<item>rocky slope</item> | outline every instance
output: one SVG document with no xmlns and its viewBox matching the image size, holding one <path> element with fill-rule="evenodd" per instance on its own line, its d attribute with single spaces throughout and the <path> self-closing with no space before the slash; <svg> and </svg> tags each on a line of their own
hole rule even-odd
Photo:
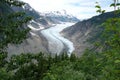
<svg viewBox="0 0 120 80">
<path fill-rule="evenodd" d="M 100 34 L 103 29 L 99 27 L 103 22 L 109 18 L 118 17 L 120 17 L 120 13 L 119 15 L 115 15 L 114 12 L 108 12 L 103 14 L 102 14 L 91 18 L 87 20 L 82 20 L 84 21 L 79 22 L 72 26 L 63 30 L 62 33 L 62 35 L 66 37 L 72 41 L 75 47 L 75 52 L 77 55 L 81 55 L 85 49 L 92 46 L 89 42 L 93 42 L 95 41 L 97 37 L 99 37 Z"/>
</svg>

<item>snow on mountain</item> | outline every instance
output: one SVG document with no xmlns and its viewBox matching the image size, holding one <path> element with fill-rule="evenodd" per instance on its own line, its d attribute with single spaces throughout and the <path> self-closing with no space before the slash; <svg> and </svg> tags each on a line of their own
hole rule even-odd
<svg viewBox="0 0 120 80">
<path fill-rule="evenodd" d="M 24 6 L 21 7 L 25 10 L 33 11 L 34 10 L 30 5 L 26 3 Z"/>
<path fill-rule="evenodd" d="M 41 16 L 45 16 L 46 18 L 50 18 L 54 21 L 68 22 L 78 22 L 80 20 L 78 19 L 74 16 L 70 14 L 68 14 L 66 10 L 62 10 L 60 11 L 52 11 L 40 12 L 40 13 Z"/>
<path fill-rule="evenodd" d="M 41 12 L 40 14 L 44 16 L 66 16 L 67 14 L 66 10 L 63 10 L 59 11 L 51 11 Z"/>
</svg>

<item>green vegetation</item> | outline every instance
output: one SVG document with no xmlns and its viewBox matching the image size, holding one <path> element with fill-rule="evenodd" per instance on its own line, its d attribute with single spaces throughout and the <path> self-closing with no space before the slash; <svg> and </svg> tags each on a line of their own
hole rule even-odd
<svg viewBox="0 0 120 80">
<path fill-rule="evenodd" d="M 17 6 L 22 7 L 20 6 L 24 5 L 24 3 L 16 0 L 1 0 L 0 3 L 0 80 L 8 80 L 12 73 L 9 73 L 6 68 L 6 66 L 8 62 L 6 60 L 7 55 L 6 48 L 9 43 L 16 44 L 22 42 L 22 40 L 26 38 L 27 36 L 28 31 L 29 33 L 29 29 L 24 27 L 25 24 L 30 20 L 31 20 L 31 17 L 25 17 L 25 13 L 23 12 L 14 12 L 11 8 L 11 6 Z"/>
<path fill-rule="evenodd" d="M 1 42 L 0 47 L 0 53 L 2 52 L 1 49 L 5 48 L 9 43 L 13 43 L 16 44 L 22 42 L 22 40 L 26 38 L 28 36 L 26 36 L 29 31 L 29 29 L 24 27 L 25 23 L 27 23 L 30 19 L 31 21 L 31 17 L 26 17 L 24 12 L 15 12 L 11 9 L 11 5 L 16 6 L 22 6 L 23 4 L 23 2 L 21 2 L 14 0 L 1 0 L 0 3 L 1 4 L 0 7 L 0 44 Z"/>
<path fill-rule="evenodd" d="M 120 18 L 112 18 L 107 20 L 102 24 L 101 24 L 104 28 L 100 36 L 95 43 L 95 48 L 97 45 L 97 48 L 93 50 L 86 50 L 84 54 L 79 58 L 77 57 L 73 54 L 69 57 L 65 53 L 59 56 L 52 57 L 50 56 L 45 56 L 44 53 L 33 54 L 29 54 L 13 55 L 8 62 L 6 59 L 7 57 L 7 52 L 6 54 L 5 49 L 8 43 L 19 43 L 24 39 L 26 38 L 26 35 L 29 30 L 20 26 L 26 23 L 31 19 L 29 18 L 24 16 L 24 13 L 19 12 L 15 13 L 13 11 L 9 14 L 5 14 L 1 12 L 0 17 L 0 80 L 120 80 L 120 54 L 119 56 L 120 50 Z M 2 0 L 1 2 L 0 0 L 1 7 L 6 6 L 4 5 L 8 6 L 16 4 L 15 6 L 19 6 L 24 3 L 22 3 L 18 5 L 20 3 L 13 0 Z M 4 11 L 6 12 L 11 10 L 9 9 Z M 12 3 L 8 1 L 13 1 Z M 96 7 L 100 9 L 102 8 L 98 7 Z"/>
<path fill-rule="evenodd" d="M 118 80 L 120 79 L 119 74 L 120 74 L 120 70 L 119 65 L 120 67 L 119 53 L 114 51 L 110 53 L 108 52 L 105 53 L 105 52 L 100 53 L 96 52 L 91 52 L 93 51 L 86 50 L 86 51 L 82 57 L 80 58 L 78 58 L 73 55 L 69 58 L 66 54 L 62 54 L 61 56 L 57 56 L 53 58 L 50 56 L 47 57 L 42 54 L 44 53 L 32 54 L 22 54 L 18 56 L 13 55 L 9 62 L 6 63 L 5 66 L 0 68 L 0 75 L 1 80 Z"/>
</svg>

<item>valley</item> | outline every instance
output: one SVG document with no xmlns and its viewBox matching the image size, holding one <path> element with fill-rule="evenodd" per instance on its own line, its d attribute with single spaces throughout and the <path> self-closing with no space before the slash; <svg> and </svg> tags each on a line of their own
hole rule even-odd
<svg viewBox="0 0 120 80">
<path fill-rule="evenodd" d="M 94 0 L 90 1 L 90 0 L 85 1 L 85 0 L 45 0 L 5 0 L 1 0 L 0 3 L 0 80 L 120 80 L 120 22 L 120 8 L 119 10 L 120 5 L 119 0 L 111 0 L 105 2 L 105 0 L 98 0 L 95 6 L 93 5 L 95 2 Z M 114 8 L 114 10 L 110 12 L 106 10 L 110 7 Z M 105 10 L 107 4 L 110 5 Z M 92 10 L 96 7 L 96 12 Z M 98 16 L 92 13 L 98 13 Z M 23 1 L 28 2 L 27 4 Z M 108 2 L 113 1 L 113 3 Z"/>
<path fill-rule="evenodd" d="M 37 27 L 31 26 L 33 25 L 28 25 L 28 26 L 31 30 L 30 35 L 31 33 L 31 37 L 30 37 L 25 40 L 24 41 L 24 42 L 18 45 L 14 45 L 10 44 L 8 45 L 8 49 L 7 49 L 10 54 L 8 55 L 10 56 L 17 53 L 17 55 L 23 53 L 39 53 L 40 51 L 48 53 L 52 53 L 50 54 L 53 55 L 53 56 L 57 54 L 58 55 L 59 55 L 64 52 L 68 52 L 66 53 L 70 56 L 71 54 L 74 50 L 74 46 L 72 42 L 65 38 L 61 36 L 60 32 L 64 29 L 71 26 L 72 25 L 76 23 L 65 22 L 60 24 L 55 24 L 50 27 L 45 29 L 43 27 L 42 30 L 40 25 Z"/>
<path fill-rule="evenodd" d="M 24 41 L 20 44 L 8 44 L 7 52 L 9 53 L 9 57 L 10 56 L 14 54 L 16 54 L 18 55 L 22 53 L 35 53 L 35 54 L 40 52 L 44 52 L 49 55 L 49 54 L 54 55 L 59 55 L 64 52 L 67 52 L 70 57 L 71 54 L 74 50 L 74 44 L 66 38 L 62 37 L 60 33 L 62 30 L 73 25 L 80 20 L 76 18 L 76 17 L 70 14 L 69 14 L 64 10 L 60 11 L 56 11 L 46 12 L 42 13 L 35 10 L 28 4 L 26 3 L 22 8 L 18 7 L 12 7 L 12 8 L 15 12 L 18 11 L 25 11 L 27 16 L 32 16 L 33 18 L 33 19 L 23 27 L 27 28 L 31 28 L 30 29 L 27 39 L 23 40 Z"/>
</svg>

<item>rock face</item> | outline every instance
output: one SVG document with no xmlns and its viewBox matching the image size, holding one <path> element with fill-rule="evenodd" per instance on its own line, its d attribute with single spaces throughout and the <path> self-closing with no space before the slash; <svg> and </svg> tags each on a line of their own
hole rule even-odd
<svg viewBox="0 0 120 80">
<path fill-rule="evenodd" d="M 75 53 L 79 56 L 82 54 L 85 49 L 92 46 L 89 42 L 93 42 L 95 41 L 97 37 L 99 37 L 100 34 L 103 29 L 99 27 L 102 23 L 106 21 L 107 19 L 115 17 L 120 17 L 120 13 L 119 15 L 115 15 L 114 12 L 107 12 L 109 13 L 105 13 L 91 18 L 90 19 L 81 21 L 70 27 L 65 29 L 62 31 L 62 35 L 72 41 L 75 47 Z"/>
</svg>

